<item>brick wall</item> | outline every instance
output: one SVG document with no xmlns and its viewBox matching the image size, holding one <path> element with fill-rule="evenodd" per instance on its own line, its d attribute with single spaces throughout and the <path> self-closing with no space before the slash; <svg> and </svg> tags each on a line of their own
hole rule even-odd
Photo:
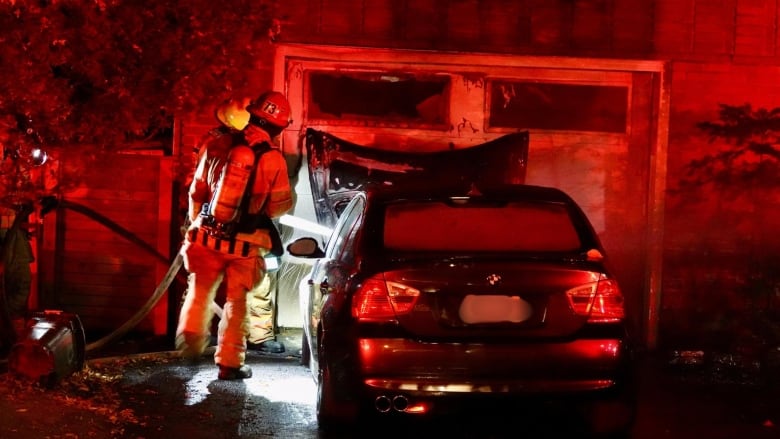
<svg viewBox="0 0 780 439">
<path fill-rule="evenodd" d="M 326 44 L 339 44 L 426 49 L 567 55 L 600 54 L 604 56 L 623 56 L 649 53 L 652 46 L 653 4 L 651 0 L 425 0 L 304 0 L 282 4 L 280 13 L 285 24 L 284 41 Z"/>
<path fill-rule="evenodd" d="M 301 0 L 281 4 L 279 13 L 283 23 L 282 41 L 324 44 L 338 44 L 446 50 L 475 51 L 574 56 L 590 55 L 603 57 L 654 58 L 684 61 L 694 60 L 776 64 L 780 35 L 777 31 L 779 10 L 775 1 L 768 0 L 422 0 Z"/>
</svg>

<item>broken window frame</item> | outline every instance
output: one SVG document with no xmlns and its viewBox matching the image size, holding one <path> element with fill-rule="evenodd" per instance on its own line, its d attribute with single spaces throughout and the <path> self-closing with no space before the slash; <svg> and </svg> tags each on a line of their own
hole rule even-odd
<svg viewBox="0 0 780 439">
<path fill-rule="evenodd" d="M 496 132 L 522 130 L 587 132 L 623 135 L 629 133 L 631 87 L 624 84 L 560 81 L 544 81 L 520 78 L 490 78 L 486 81 L 485 120 L 487 131 Z M 551 94 L 555 95 L 544 104 L 539 100 L 537 104 L 518 108 L 497 114 L 499 102 L 519 99 L 523 90 L 516 86 L 526 87 L 526 97 L 530 94 L 529 90 L 534 86 L 539 95 L 547 91 L 545 98 L 550 98 Z M 579 92 L 581 96 L 591 97 L 591 106 L 603 117 L 586 119 L 577 117 L 587 111 L 567 104 L 562 98 L 567 92 Z M 500 86 L 515 86 L 505 94 L 506 88 L 501 91 Z M 598 96 L 598 89 L 611 96 Z M 573 99 L 581 106 L 585 99 Z M 513 116 L 516 120 L 509 121 Z"/>
<path fill-rule="evenodd" d="M 307 123 L 312 125 L 348 127 L 365 127 L 438 130 L 445 131 L 450 128 L 450 108 L 452 84 L 452 75 L 424 72 L 418 72 L 374 70 L 339 70 L 314 69 L 305 71 L 305 103 Z M 382 83 L 387 85 L 386 99 L 372 99 L 369 92 L 373 86 Z M 420 104 L 426 105 L 424 114 L 420 114 Z M 323 102 L 331 107 L 323 110 Z M 342 112 L 336 113 L 340 104 Z M 441 97 L 436 103 L 435 95 Z M 440 91 L 436 94 L 436 87 L 440 87 Z M 420 94 L 419 98 L 415 99 L 415 94 Z"/>
</svg>

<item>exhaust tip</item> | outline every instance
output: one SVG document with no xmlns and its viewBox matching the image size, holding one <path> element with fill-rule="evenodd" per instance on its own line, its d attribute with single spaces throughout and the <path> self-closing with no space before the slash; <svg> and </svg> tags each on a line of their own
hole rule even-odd
<svg viewBox="0 0 780 439">
<path fill-rule="evenodd" d="M 387 413 L 392 407 L 392 403 L 390 398 L 386 396 L 382 395 L 376 398 L 374 403 L 375 405 L 375 409 L 380 413 Z"/>
<path fill-rule="evenodd" d="M 409 406 L 409 402 L 407 397 L 402 395 L 398 395 L 393 398 L 392 403 L 393 408 L 397 411 L 402 412 L 406 411 Z"/>
</svg>

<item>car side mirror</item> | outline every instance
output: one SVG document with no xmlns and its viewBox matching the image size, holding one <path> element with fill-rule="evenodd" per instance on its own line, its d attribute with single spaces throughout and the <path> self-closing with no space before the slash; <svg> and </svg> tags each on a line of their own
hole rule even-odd
<svg viewBox="0 0 780 439">
<path fill-rule="evenodd" d="M 325 255 L 323 250 L 319 246 L 318 242 L 314 238 L 308 237 L 303 237 L 294 241 L 287 246 L 287 251 L 291 256 L 306 258 L 321 258 Z"/>
</svg>

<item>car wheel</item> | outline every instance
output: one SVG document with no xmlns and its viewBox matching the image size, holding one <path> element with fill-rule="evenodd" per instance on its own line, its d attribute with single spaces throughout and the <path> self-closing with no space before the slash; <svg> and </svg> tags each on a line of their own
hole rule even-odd
<svg viewBox="0 0 780 439">
<path fill-rule="evenodd" d="M 310 362 L 311 354 L 308 339 L 306 335 L 305 331 L 302 331 L 301 342 L 301 349 L 300 364 L 308 368 L 311 368 Z"/>
<path fill-rule="evenodd" d="M 340 401 L 337 397 L 337 390 L 330 371 L 320 360 L 318 375 L 316 405 L 316 414 L 319 428 L 329 430 L 337 430 L 357 423 L 358 415 L 355 404 L 351 404 L 345 401 Z"/>
</svg>

